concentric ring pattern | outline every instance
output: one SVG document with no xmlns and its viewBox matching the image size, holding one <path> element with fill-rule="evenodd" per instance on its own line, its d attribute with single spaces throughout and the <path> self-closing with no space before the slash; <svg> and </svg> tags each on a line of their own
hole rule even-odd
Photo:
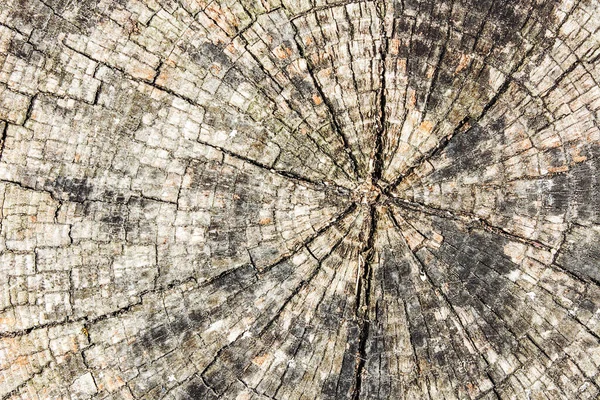
<svg viewBox="0 0 600 400">
<path fill-rule="evenodd" d="M 600 7 L 598 0 L 83 0 L 2 0 L 0 14 L 0 399 L 592 399 L 600 397 Z"/>
</svg>

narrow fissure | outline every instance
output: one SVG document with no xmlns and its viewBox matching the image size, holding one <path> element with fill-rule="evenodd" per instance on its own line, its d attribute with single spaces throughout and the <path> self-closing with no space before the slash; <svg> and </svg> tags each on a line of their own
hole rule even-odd
<svg viewBox="0 0 600 400">
<path fill-rule="evenodd" d="M 0 121 L 0 132 L 1 130 L 0 139 L 0 160 L 1 160 L 3 153 L 7 136 L 8 126 L 8 122 L 4 121 Z"/>
<path fill-rule="evenodd" d="M 369 333 L 371 326 L 370 314 L 372 281 L 373 273 L 372 265 L 375 260 L 375 254 L 374 245 L 378 219 L 377 203 L 370 204 L 369 214 L 370 224 L 368 237 L 366 243 L 361 252 L 361 258 L 364 254 L 364 264 L 362 274 L 359 279 L 358 284 L 356 306 L 356 315 L 360 323 L 359 343 L 357 353 L 357 363 L 356 367 L 354 388 L 352 394 L 352 400 L 359 400 L 362 387 L 362 377 L 366 363 L 367 355 L 367 344 Z"/>
<path fill-rule="evenodd" d="M 522 68 L 526 61 L 530 58 L 535 47 L 531 46 L 513 68 L 507 73 L 504 81 L 500 87 L 492 97 L 485 105 L 478 116 L 466 115 L 460 122 L 450 135 L 445 136 L 440 139 L 438 144 L 431 150 L 427 152 L 417 159 L 413 166 L 409 167 L 405 173 L 401 174 L 388 185 L 384 188 L 384 193 L 388 194 L 401 183 L 404 179 L 410 175 L 422 165 L 429 160 L 439 155 L 449 144 L 456 134 L 466 132 L 472 126 L 479 123 L 498 102 L 502 96 L 507 93 L 513 80 L 513 76 Z"/>
<path fill-rule="evenodd" d="M 386 66 L 388 46 L 388 39 L 385 33 L 385 5 L 381 3 L 377 3 L 377 11 L 380 21 L 381 44 L 379 49 L 381 61 L 380 76 L 380 84 L 381 86 L 379 96 L 379 115 L 376 134 L 375 135 L 375 143 L 373 152 L 371 177 L 373 184 L 377 184 L 382 177 L 383 169 L 383 142 L 386 130 L 386 70 Z"/>
<path fill-rule="evenodd" d="M 318 93 L 329 112 L 331 116 L 331 121 L 335 130 L 342 142 L 345 150 L 351 162 L 353 173 L 357 178 L 360 177 L 360 172 L 358 166 L 358 162 L 352 150 L 348 140 L 343 131 L 336 117 L 335 110 L 331 102 L 324 92 L 314 72 L 314 66 L 309 58 L 305 53 L 304 49 L 301 42 L 297 26 L 293 22 L 292 24 L 295 34 L 294 39 L 300 55 L 306 62 L 306 66 L 308 73 L 311 78 Z"/>
</svg>

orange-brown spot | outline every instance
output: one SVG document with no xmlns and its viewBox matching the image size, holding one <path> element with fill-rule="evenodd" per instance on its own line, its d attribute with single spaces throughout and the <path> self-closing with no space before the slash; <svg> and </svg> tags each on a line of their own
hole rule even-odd
<svg viewBox="0 0 600 400">
<path fill-rule="evenodd" d="M 292 50 L 289 48 L 282 45 L 282 46 L 277 47 L 274 51 L 275 55 L 280 59 L 285 59 L 291 56 L 292 54 Z"/>
<path fill-rule="evenodd" d="M 550 148 L 554 148 L 558 147 L 562 145 L 562 143 L 559 137 L 557 136 L 551 136 L 546 138 L 541 142 L 539 147 L 547 149 Z"/>
<path fill-rule="evenodd" d="M 129 17 L 125 17 L 121 18 L 118 15 L 115 19 L 115 21 L 121 25 L 122 33 L 126 36 L 136 35 L 140 33 L 140 25 L 138 21 L 134 17 L 130 15 Z"/>
<path fill-rule="evenodd" d="M 160 86 L 162 86 L 166 85 L 167 81 L 168 81 L 169 77 L 168 73 L 164 70 L 162 71 L 161 71 L 157 78 L 155 83 Z"/>
<path fill-rule="evenodd" d="M 399 51 L 400 44 L 400 40 L 398 39 L 392 39 L 390 42 L 390 53 L 394 55 L 397 55 Z"/>
<path fill-rule="evenodd" d="M 531 148 L 532 146 L 531 140 L 530 139 L 526 139 L 521 141 L 517 144 L 518 149 L 524 151 L 522 150 L 527 150 Z"/>
<path fill-rule="evenodd" d="M 150 68 L 138 67 L 134 67 L 133 70 L 132 74 L 134 77 L 150 81 L 153 80 L 156 73 L 157 72 Z"/>
<path fill-rule="evenodd" d="M 26 356 L 18 356 L 14 361 L 15 364 L 24 367 L 26 367 L 30 365 L 30 359 Z"/>
<path fill-rule="evenodd" d="M 423 242 L 424 238 L 419 234 L 415 232 L 407 232 L 407 233 L 403 235 L 407 241 L 408 244 L 411 249 L 415 249 L 417 247 Z"/>
<path fill-rule="evenodd" d="M 466 388 L 468 392 L 472 395 L 476 393 L 476 387 L 470 382 L 466 384 Z"/>
<path fill-rule="evenodd" d="M 207 7 L 206 11 L 212 13 L 212 14 L 221 15 L 221 10 L 217 8 L 213 5 L 212 5 L 208 7 Z"/>
<path fill-rule="evenodd" d="M 76 352 L 79 350 L 79 347 L 77 342 L 74 337 L 73 339 L 72 337 L 71 344 L 71 351 L 75 353 Z"/>
<path fill-rule="evenodd" d="M 271 223 L 272 221 L 272 219 L 267 217 L 268 218 L 261 218 L 263 219 L 259 220 L 259 224 L 265 226 L 263 225 L 267 225 Z"/>
<path fill-rule="evenodd" d="M 409 108 L 413 109 L 416 104 L 416 93 L 413 91 L 411 91 L 411 95 L 409 103 Z"/>
<path fill-rule="evenodd" d="M 419 130 L 429 134 L 432 130 L 434 125 L 433 124 L 431 121 L 423 121 L 419 126 Z"/>
<path fill-rule="evenodd" d="M 103 381 L 107 384 L 103 386 L 102 381 L 98 383 L 98 389 L 103 390 L 101 389 L 106 389 L 110 392 L 117 390 L 125 384 L 124 380 L 119 376 L 114 376 L 107 375 Z"/>
<path fill-rule="evenodd" d="M 564 166 L 556 167 L 550 167 L 549 166 L 548 171 L 552 173 L 564 172 L 568 171 L 568 166 L 566 165 L 562 165 Z"/>
<path fill-rule="evenodd" d="M 430 79 L 434 76 L 435 70 L 436 69 L 432 66 L 430 66 L 427 71 L 427 73 L 426 77 L 429 79 Z"/>
<path fill-rule="evenodd" d="M 397 62 L 398 70 L 402 72 L 404 74 L 406 73 L 406 69 L 407 63 L 406 59 L 399 59 Z"/>
<path fill-rule="evenodd" d="M 233 54 L 236 54 L 237 52 L 236 48 L 234 44 L 235 43 L 231 43 L 226 47 L 229 52 Z"/>
<path fill-rule="evenodd" d="M 255 357 L 252 361 L 255 365 L 262 366 L 263 363 L 267 360 L 268 356 L 268 354 L 263 354 L 265 355 Z"/>
<path fill-rule="evenodd" d="M 470 59 L 471 58 L 467 55 L 463 54 L 455 71 L 455 73 L 458 73 L 465 69 L 469 63 Z"/>
<path fill-rule="evenodd" d="M 314 96 L 313 94 L 313 100 L 316 105 L 320 105 L 323 101 L 321 97 L 315 94 Z"/>
</svg>

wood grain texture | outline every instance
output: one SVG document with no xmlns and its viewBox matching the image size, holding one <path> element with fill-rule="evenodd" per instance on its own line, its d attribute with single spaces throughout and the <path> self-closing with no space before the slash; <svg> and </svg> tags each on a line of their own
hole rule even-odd
<svg viewBox="0 0 600 400">
<path fill-rule="evenodd" d="M 597 0 L 3 0 L 0 5 L 0 399 L 597 399 L 600 395 L 600 4 Z"/>
</svg>

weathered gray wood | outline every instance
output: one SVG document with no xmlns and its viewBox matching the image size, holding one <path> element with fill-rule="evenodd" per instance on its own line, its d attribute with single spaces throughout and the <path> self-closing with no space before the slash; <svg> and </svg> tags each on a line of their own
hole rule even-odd
<svg viewBox="0 0 600 400">
<path fill-rule="evenodd" d="M 592 399 L 600 397 L 600 3 L 596 0 L 341 0 L 84 0 L 4 0 L 0 5 L 0 399 L 218 399 Z"/>
</svg>

